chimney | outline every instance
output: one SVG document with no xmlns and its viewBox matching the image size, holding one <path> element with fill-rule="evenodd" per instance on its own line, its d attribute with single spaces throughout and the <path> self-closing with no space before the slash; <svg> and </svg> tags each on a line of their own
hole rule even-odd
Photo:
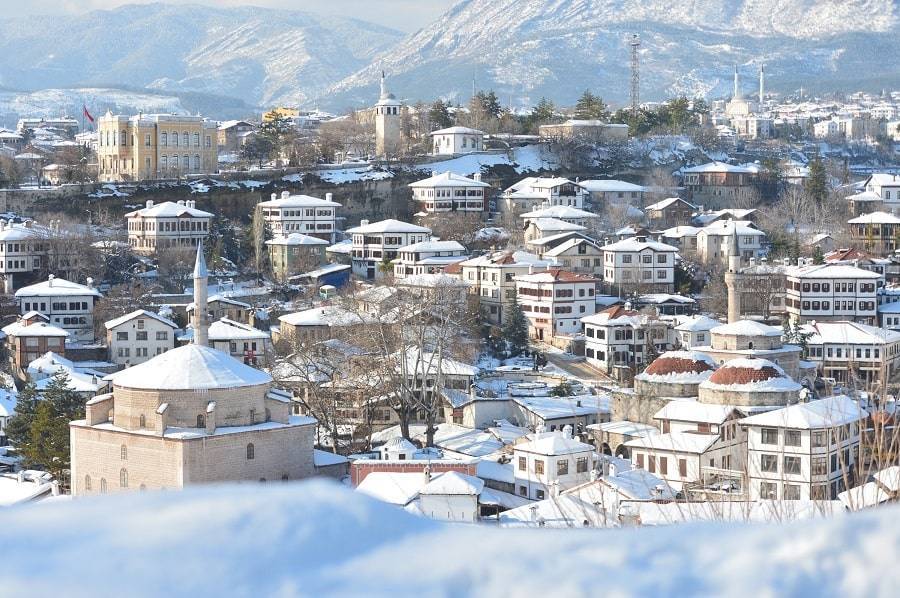
<svg viewBox="0 0 900 598">
<path fill-rule="evenodd" d="M 86 283 L 88 287 L 93 289 L 94 288 L 93 286 L 94 280 L 91 276 L 86 279 Z"/>
<path fill-rule="evenodd" d="M 479 172 L 478 172 L 473 175 L 473 180 L 477 182 L 481 182 L 482 180 L 482 174 Z"/>
<path fill-rule="evenodd" d="M 563 438 L 570 439 L 572 439 L 573 435 L 573 429 L 571 425 L 568 424 L 564 426 L 562 433 Z M 580 405 L 580 400 L 579 402 L 579 407 Z"/>
<path fill-rule="evenodd" d="M 48 277 L 48 285 L 49 287 L 53 287 L 53 282 L 55 278 L 56 277 L 52 274 L 49 274 Z"/>
<path fill-rule="evenodd" d="M 184 200 L 178 200 L 177 203 L 177 205 L 181 206 L 185 206 L 185 204 Z"/>
<path fill-rule="evenodd" d="M 325 195 L 326 202 L 327 201 L 333 201 L 333 193 L 329 192 Z"/>
<path fill-rule="evenodd" d="M 281 197 L 284 199 L 286 199 L 290 197 L 290 192 L 286 190 L 284 192 L 283 190 Z"/>
<path fill-rule="evenodd" d="M 368 226 L 370 223 L 371 222 L 367 219 L 362 219 L 360 222 L 360 226 Z"/>
<path fill-rule="evenodd" d="M 428 484 L 430 483 L 432 479 L 432 475 L 430 465 L 426 465 L 424 468 L 423 472 L 424 476 L 424 482 L 423 486 Z"/>
<path fill-rule="evenodd" d="M 274 201 L 275 200 L 277 199 L 277 193 L 272 193 L 270 198 Z"/>
<path fill-rule="evenodd" d="M 154 205 L 154 201 L 151 199 L 150 199 L 146 201 L 146 208 L 152 208 Z"/>
</svg>

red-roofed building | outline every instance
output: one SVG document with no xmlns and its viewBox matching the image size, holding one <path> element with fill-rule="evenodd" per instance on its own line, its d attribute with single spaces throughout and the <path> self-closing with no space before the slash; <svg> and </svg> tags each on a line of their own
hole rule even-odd
<svg viewBox="0 0 900 598">
<path fill-rule="evenodd" d="M 542 272 L 517 276 L 515 280 L 518 301 L 529 321 L 530 334 L 534 339 L 549 341 L 558 336 L 569 336 L 581 333 L 580 318 L 594 314 L 596 309 L 595 290 L 600 280 L 588 275 L 579 274 L 557 268 L 552 268 Z"/>
</svg>

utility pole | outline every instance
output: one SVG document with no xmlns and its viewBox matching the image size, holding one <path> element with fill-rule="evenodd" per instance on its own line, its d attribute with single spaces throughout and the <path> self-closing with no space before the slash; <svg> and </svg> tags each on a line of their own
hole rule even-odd
<svg viewBox="0 0 900 598">
<path fill-rule="evenodd" d="M 636 117 L 640 106 L 640 74 L 639 51 L 641 43 L 637 34 L 633 34 L 630 42 L 631 52 L 631 107 L 632 117 Z"/>
</svg>

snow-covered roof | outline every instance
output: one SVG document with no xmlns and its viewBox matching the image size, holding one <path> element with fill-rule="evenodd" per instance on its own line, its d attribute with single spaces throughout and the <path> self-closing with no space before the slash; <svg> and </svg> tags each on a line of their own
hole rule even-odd
<svg viewBox="0 0 900 598">
<path fill-rule="evenodd" d="M 470 285 L 458 277 L 442 273 L 422 274 L 410 275 L 395 281 L 395 285 L 403 287 L 436 288 L 447 289 L 453 287 L 466 288 Z"/>
<path fill-rule="evenodd" d="M 645 187 L 624 181 L 618 180 L 586 180 L 578 182 L 580 186 L 593 193 L 606 192 L 645 192 Z"/>
<path fill-rule="evenodd" d="M 0 417 L 10 417 L 14 415 L 17 402 L 17 398 L 18 394 L 14 387 L 12 389 L 6 388 L 0 388 Z"/>
<path fill-rule="evenodd" d="M 465 247 L 458 242 L 452 241 L 424 241 L 405 246 L 397 250 L 398 253 L 406 252 L 427 253 L 431 253 L 446 252 L 450 251 L 455 252 L 465 252 Z"/>
<path fill-rule="evenodd" d="M 307 235 L 295 232 L 285 236 L 283 235 L 275 237 L 269 240 L 265 241 L 265 245 L 290 246 L 301 246 L 303 245 L 312 246 L 331 245 L 328 241 Z"/>
<path fill-rule="evenodd" d="M 557 268 L 551 268 L 545 271 L 528 274 L 522 274 L 515 277 L 516 282 L 539 283 L 589 283 L 598 282 L 598 279 L 592 276 L 573 272 Z"/>
<path fill-rule="evenodd" d="M 797 404 L 780 409 L 757 414 L 740 420 L 741 425 L 750 426 L 779 427 L 797 429 L 814 429 L 835 427 L 865 419 L 869 415 L 856 401 L 844 395 L 839 395 Z"/>
<path fill-rule="evenodd" d="M 719 438 L 719 434 L 701 434 L 686 432 L 670 433 L 653 435 L 632 439 L 624 444 L 631 448 L 641 448 L 662 451 L 703 455 Z"/>
<path fill-rule="evenodd" d="M 729 324 L 723 324 L 715 327 L 710 330 L 711 334 L 734 336 L 776 337 L 781 337 L 783 333 L 782 329 L 774 326 L 770 326 L 753 320 L 739 320 Z"/>
<path fill-rule="evenodd" d="M 18 321 L 5 326 L 1 331 L 7 335 L 15 337 L 19 336 L 66 337 L 70 334 L 67 331 L 43 321 L 35 322 L 27 326 Z"/>
<path fill-rule="evenodd" d="M 270 375 L 240 362 L 224 352 L 208 347 L 195 344 L 189 344 L 165 352 L 141 364 L 136 365 L 109 376 L 116 387 L 121 387 L 146 390 L 190 390 L 221 389 L 263 385 L 271 383 L 272 379 Z"/>
<path fill-rule="evenodd" d="M 638 252 L 646 250 L 650 250 L 660 252 L 670 252 L 675 253 L 679 249 L 670 245 L 658 242 L 645 240 L 640 240 L 636 238 L 629 238 L 603 246 L 603 251 L 634 252 Z"/>
<path fill-rule="evenodd" d="M 430 135 L 460 134 L 473 135 L 484 135 L 485 133 L 479 130 L 461 126 L 454 126 L 430 132 Z"/>
<path fill-rule="evenodd" d="M 593 246 L 599 250 L 601 246 L 597 243 L 580 236 L 577 236 L 569 239 L 559 245 L 548 250 L 544 254 L 544 256 L 555 257 L 564 255 L 565 253 L 582 244 L 587 244 Z"/>
<path fill-rule="evenodd" d="M 431 229 L 401 221 L 393 219 L 387 219 L 378 222 L 362 225 L 344 231 L 349 234 L 369 234 L 392 233 L 418 233 L 431 234 Z"/>
<path fill-rule="evenodd" d="M 707 354 L 696 351 L 668 351 L 653 360 L 647 368 L 634 378 L 646 382 L 690 384 L 698 384 L 710 378 L 716 367 L 715 361 Z"/>
<path fill-rule="evenodd" d="M 807 340 L 808 344 L 816 345 L 823 344 L 843 344 L 880 345 L 900 341 L 900 332 L 854 322 L 846 321 L 842 322 L 814 322 L 802 327 L 803 331 L 812 334 Z"/>
<path fill-rule="evenodd" d="M 549 260 L 544 260 L 532 253 L 524 251 L 500 251 L 475 257 L 461 262 L 461 266 L 466 267 L 502 266 L 521 267 L 533 266 L 538 267 L 547 267 L 556 262 Z"/>
<path fill-rule="evenodd" d="M 759 171 L 758 167 L 754 168 L 750 165 L 742 165 L 738 166 L 716 161 L 697 166 L 685 168 L 681 171 L 686 174 L 691 173 L 734 173 L 755 174 Z"/>
<path fill-rule="evenodd" d="M 587 229 L 584 226 L 562 220 L 555 218 L 532 218 L 529 223 L 543 233 L 545 231 L 583 231 Z"/>
<path fill-rule="evenodd" d="M 227 318 L 223 318 L 210 324 L 208 330 L 208 337 L 210 341 L 217 340 L 239 340 L 248 339 L 263 340 L 268 339 L 270 335 L 250 325 L 234 321 Z"/>
<path fill-rule="evenodd" d="M 434 175 L 430 177 L 410 184 L 409 187 L 414 188 L 489 188 L 490 184 L 453 173 L 448 171 Z"/>
<path fill-rule="evenodd" d="M 138 216 L 146 218 L 169 218 L 189 216 L 195 218 L 211 218 L 215 215 L 211 213 L 171 201 L 167 201 L 137 210 L 126 214 L 126 218 Z"/>
<path fill-rule="evenodd" d="M 853 266 L 841 264 L 822 264 L 809 266 L 788 268 L 787 275 L 790 277 L 814 279 L 863 279 L 874 280 L 882 278 L 878 273 L 863 269 Z"/>
<path fill-rule="evenodd" d="M 438 373 L 438 365 L 440 361 L 440 372 L 444 375 L 473 377 L 478 374 L 479 368 L 454 359 L 446 355 L 441 355 L 439 360 L 438 354 L 430 352 L 421 352 L 415 348 L 411 348 L 406 351 L 406 370 L 409 375 L 430 375 Z M 398 352 L 391 358 L 397 363 L 396 367 L 399 372 L 403 361 L 403 353 Z"/>
<path fill-rule="evenodd" d="M 569 206 L 564 206 L 558 205 L 537 209 L 520 215 L 520 218 L 527 219 L 541 219 L 545 218 L 560 219 L 587 219 L 600 218 L 597 214 Z"/>
<path fill-rule="evenodd" d="M 433 479 L 420 491 L 420 495 L 459 495 L 476 496 L 480 494 L 484 487 L 484 483 L 481 479 L 454 471 L 448 471 Z"/>
<path fill-rule="evenodd" d="M 709 331 L 723 324 L 719 321 L 704 315 L 696 315 L 675 326 L 675 331 L 688 331 L 692 332 Z"/>
<path fill-rule="evenodd" d="M 677 399 L 668 402 L 652 417 L 657 420 L 664 420 L 686 422 L 707 423 L 719 425 L 723 423 L 735 410 L 734 406 L 702 403 L 693 399 Z"/>
<path fill-rule="evenodd" d="M 517 444 L 513 448 L 515 452 L 526 452 L 550 456 L 554 456 L 593 451 L 593 447 L 572 438 L 567 437 L 560 431 L 545 433 L 535 433 L 535 439 Z"/>
<path fill-rule="evenodd" d="M 356 488 L 356 491 L 390 504 L 404 506 L 408 504 L 418 496 L 424 484 L 424 472 L 408 473 L 382 472 L 376 471 L 368 474 Z"/>
<path fill-rule="evenodd" d="M 644 304 L 661 304 L 668 303 L 691 304 L 695 304 L 696 300 L 691 297 L 676 294 L 664 293 L 651 293 L 649 294 L 643 294 L 638 297 L 638 302 Z"/>
<path fill-rule="evenodd" d="M 580 396 L 559 397 L 551 396 L 517 396 L 511 398 L 519 407 L 533 413 L 543 420 L 548 420 L 577 417 L 609 412 L 609 396 L 584 395 Z"/>
<path fill-rule="evenodd" d="M 279 317 L 279 321 L 292 326 L 347 326 L 359 324 L 364 322 L 363 318 L 359 315 L 338 306 L 326 305 L 288 314 Z"/>
<path fill-rule="evenodd" d="M 644 207 L 644 211 L 657 210 L 662 210 L 669 207 L 674 204 L 680 202 L 685 204 L 692 209 L 696 209 L 696 207 L 681 198 L 677 197 L 670 197 Z"/>
<path fill-rule="evenodd" d="M 772 392 L 787 393 L 800 391 L 802 386 L 787 376 L 782 368 L 773 362 L 765 359 L 751 358 L 737 358 L 722 364 L 711 377 L 700 385 L 701 390 L 767 393 Z"/>
<path fill-rule="evenodd" d="M 59 296 L 89 296 L 100 297 L 101 295 L 96 289 L 77 283 L 71 282 L 61 278 L 50 278 L 49 280 L 24 287 L 15 292 L 15 298 L 32 297 Z"/>
<path fill-rule="evenodd" d="M 149 318 L 160 322 L 174 329 L 178 329 L 178 325 L 170 320 L 156 313 L 141 309 L 139 309 L 109 321 L 105 322 L 106 329 L 109 330 L 137 318 Z"/>
<path fill-rule="evenodd" d="M 900 218 L 890 213 L 884 212 L 871 212 L 848 220 L 848 224 L 900 224 Z"/>
<path fill-rule="evenodd" d="M 625 436 L 630 436 L 641 437 L 653 434 L 659 434 L 660 432 L 658 428 L 652 425 L 643 423 L 626 420 L 620 420 L 618 421 L 613 421 L 596 424 L 588 424 L 587 429 L 595 429 L 599 431 L 614 434 L 619 434 Z"/>
<path fill-rule="evenodd" d="M 716 220 L 703 228 L 697 233 L 709 236 L 730 236 L 736 233 L 738 236 L 754 236 L 765 237 L 766 233 L 754 227 L 751 222 L 747 221 L 721 220 Z"/>
<path fill-rule="evenodd" d="M 341 206 L 341 204 L 333 201 L 300 194 L 298 195 L 283 195 L 276 198 L 261 202 L 258 205 L 263 208 L 302 208 L 329 207 L 336 208 Z"/>
<path fill-rule="evenodd" d="M 349 255 L 352 251 L 352 240 L 349 239 L 339 242 L 326 248 L 326 253 L 339 254 L 344 254 Z"/>
</svg>

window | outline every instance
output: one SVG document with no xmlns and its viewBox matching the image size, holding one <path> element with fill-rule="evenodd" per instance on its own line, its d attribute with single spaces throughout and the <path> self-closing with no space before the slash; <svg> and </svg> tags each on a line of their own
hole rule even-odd
<svg viewBox="0 0 900 598">
<path fill-rule="evenodd" d="M 686 459 L 679 459 L 678 462 L 679 476 L 683 478 L 687 476 L 687 463 Z"/>
<path fill-rule="evenodd" d="M 778 433 L 777 429 L 769 428 L 761 428 L 761 443 L 769 445 L 778 445 Z"/>
<path fill-rule="evenodd" d="M 569 468 L 569 463 L 568 459 L 557 460 L 557 475 L 567 475 Z"/>
<path fill-rule="evenodd" d="M 124 461 L 125 460 L 127 460 L 127 446 L 123 444 L 120 448 L 120 459 Z"/>
<path fill-rule="evenodd" d="M 800 457 L 792 456 L 785 456 L 783 462 L 783 473 L 788 474 L 801 474 L 801 461 Z"/>
<path fill-rule="evenodd" d="M 814 457 L 811 462 L 811 475 L 816 476 L 828 475 L 828 461 L 826 457 Z"/>
<path fill-rule="evenodd" d="M 527 469 L 527 461 L 526 457 L 519 456 L 518 461 L 518 469 L 521 471 L 526 471 Z"/>
<path fill-rule="evenodd" d="M 768 472 L 777 473 L 778 469 L 778 461 L 776 455 L 766 454 L 761 455 L 760 465 L 761 471 Z"/>
<path fill-rule="evenodd" d="M 579 457 L 576 461 L 576 473 L 586 473 L 588 470 L 588 461 L 587 457 Z"/>
<path fill-rule="evenodd" d="M 127 488 L 128 486 L 128 477 L 127 470 L 123 467 L 120 471 L 120 487 L 123 488 Z"/>
<path fill-rule="evenodd" d="M 783 500 L 800 500 L 800 486 L 793 484 L 785 484 L 783 487 Z"/>
<path fill-rule="evenodd" d="M 202 414 L 198 414 L 196 419 L 198 428 L 205 428 L 205 416 Z"/>
<path fill-rule="evenodd" d="M 659 473 L 662 475 L 667 475 L 668 471 L 667 464 L 667 457 L 662 457 L 662 455 L 659 459 Z"/>
<path fill-rule="evenodd" d="M 146 425 L 146 422 L 145 415 L 141 414 L 139 418 L 139 427 L 143 429 Z"/>
<path fill-rule="evenodd" d="M 168 338 L 168 331 L 157 331 L 156 336 L 156 340 L 160 341 L 161 340 L 167 340 Z"/>
<path fill-rule="evenodd" d="M 101 478 L 100 485 L 100 493 L 104 495 L 107 491 L 107 483 L 105 479 L 106 478 Z"/>
<path fill-rule="evenodd" d="M 542 500 L 545 498 L 545 494 L 544 490 L 538 489 L 535 494 L 537 500 Z"/>
<path fill-rule="evenodd" d="M 255 448 L 253 443 L 248 443 L 246 447 L 246 456 L 247 460 L 253 460 L 255 457 Z"/>
<path fill-rule="evenodd" d="M 827 436 L 825 431 L 813 431 L 811 437 L 811 443 L 813 448 L 819 448 L 827 446 Z"/>
<path fill-rule="evenodd" d="M 146 331 L 137 331 L 136 334 L 136 340 L 139 341 L 146 341 L 148 336 Z"/>
<path fill-rule="evenodd" d="M 527 487 L 525 486 L 519 486 L 519 495 L 522 496 L 527 496 Z"/>
<path fill-rule="evenodd" d="M 84 481 L 84 487 L 85 491 L 91 491 L 91 479 L 89 475 L 86 475 Z"/>
<path fill-rule="evenodd" d="M 535 460 L 534 463 L 534 473 L 540 475 L 544 474 L 544 461 L 542 460 Z"/>
<path fill-rule="evenodd" d="M 801 432 L 798 430 L 786 430 L 784 434 L 784 442 L 785 446 L 797 447 L 801 446 Z"/>
<path fill-rule="evenodd" d="M 643 468 L 644 466 L 644 458 L 643 454 L 637 454 L 636 457 L 636 464 L 638 468 Z"/>
<path fill-rule="evenodd" d="M 127 330 L 126 332 L 117 332 L 116 340 L 119 341 L 127 341 L 129 337 Z"/>
<path fill-rule="evenodd" d="M 764 499 L 769 499 L 773 500 L 777 498 L 777 488 L 776 484 L 768 482 L 760 482 L 760 497 Z"/>
</svg>

